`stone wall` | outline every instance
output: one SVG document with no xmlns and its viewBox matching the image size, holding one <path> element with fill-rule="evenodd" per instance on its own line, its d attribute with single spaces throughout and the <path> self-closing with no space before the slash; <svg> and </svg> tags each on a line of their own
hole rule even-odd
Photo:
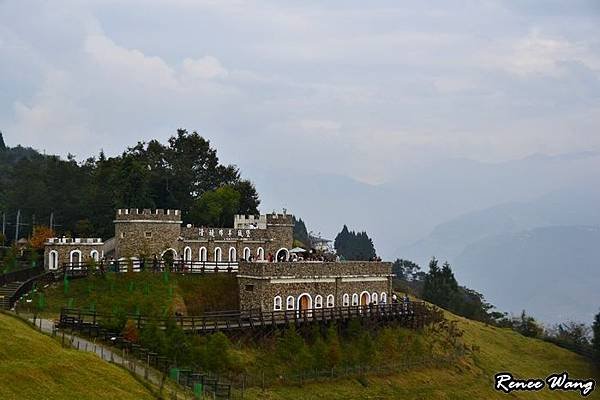
<svg viewBox="0 0 600 400">
<path fill-rule="evenodd" d="M 178 240 L 181 234 L 181 210 L 145 209 L 118 209 L 115 218 L 115 258 L 132 257 L 144 257 L 151 258 L 155 255 L 159 258 L 166 249 L 178 250 L 179 245 Z"/>
<path fill-rule="evenodd" d="M 44 267 L 47 269 L 51 268 L 50 253 L 56 251 L 57 255 L 56 264 L 53 269 L 60 269 L 64 263 L 68 263 L 71 262 L 71 252 L 77 250 L 81 252 L 80 262 L 87 263 L 91 258 L 91 252 L 96 251 L 100 259 L 103 255 L 103 249 L 104 243 L 99 239 L 81 239 L 53 238 L 48 241 L 45 246 L 44 257 Z"/>
<path fill-rule="evenodd" d="M 334 306 L 343 306 L 344 294 L 347 294 L 351 306 L 353 294 L 357 296 L 360 302 L 361 294 L 367 293 L 363 298 L 363 303 L 369 303 L 373 297 L 373 293 L 377 293 L 377 302 L 381 301 L 382 293 L 387 298 L 391 292 L 391 263 L 378 262 L 286 262 L 284 263 L 239 263 L 238 277 L 240 304 L 240 309 L 259 309 L 263 311 L 274 311 L 274 298 L 281 295 L 282 301 L 282 309 L 286 310 L 287 296 L 292 296 L 294 300 L 294 309 L 298 309 L 301 296 L 307 296 L 309 303 L 309 307 L 316 308 L 316 296 L 321 296 L 323 307 L 327 307 L 327 296 L 334 295 Z"/>
</svg>

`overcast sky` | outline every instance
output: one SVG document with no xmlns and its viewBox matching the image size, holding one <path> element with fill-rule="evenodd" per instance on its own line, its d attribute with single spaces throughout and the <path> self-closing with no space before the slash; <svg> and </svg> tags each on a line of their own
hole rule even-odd
<svg viewBox="0 0 600 400">
<path fill-rule="evenodd" d="M 276 165 L 286 168 L 329 172 L 371 183 L 388 182 L 399 168 L 436 158 L 463 157 L 484 161 L 510 160 L 534 153 L 557 153 L 600 150 L 600 1 L 415 1 L 257 2 L 214 0 L 44 1 L 0 0 L 0 127 L 9 146 L 21 143 L 55 154 L 73 153 L 80 159 L 97 154 L 100 148 L 113 155 L 140 140 L 165 139 L 180 127 L 198 131 L 213 142 L 224 161 L 238 164 L 251 179 L 253 170 Z"/>
</svg>

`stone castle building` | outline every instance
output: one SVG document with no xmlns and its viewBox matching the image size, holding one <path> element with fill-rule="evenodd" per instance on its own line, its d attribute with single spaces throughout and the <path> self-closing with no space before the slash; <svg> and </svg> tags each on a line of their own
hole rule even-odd
<svg viewBox="0 0 600 400">
<path fill-rule="evenodd" d="M 108 260 L 124 260 L 139 268 L 141 259 L 176 260 L 184 265 L 198 265 L 210 268 L 224 266 L 237 273 L 241 309 L 273 311 L 312 309 L 385 303 L 391 290 L 391 264 L 383 262 L 355 262 L 289 261 L 289 251 L 293 245 L 293 217 L 285 212 L 253 216 L 235 215 L 233 227 L 206 227 L 182 226 L 181 210 L 118 209 L 114 220 L 115 236 L 105 242 L 97 238 L 53 238 L 48 240 L 45 247 L 45 267 L 50 270 L 58 270 L 66 265 L 76 269 L 92 261 Z"/>
</svg>

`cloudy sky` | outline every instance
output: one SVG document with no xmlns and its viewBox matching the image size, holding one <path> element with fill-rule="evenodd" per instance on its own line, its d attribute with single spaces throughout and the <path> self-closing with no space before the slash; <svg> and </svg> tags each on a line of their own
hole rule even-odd
<svg viewBox="0 0 600 400">
<path fill-rule="evenodd" d="M 96 154 L 100 148 L 113 155 L 139 140 L 165 139 L 180 126 L 199 131 L 214 143 L 224 161 L 238 164 L 250 178 L 255 169 L 277 165 L 283 168 L 324 171 L 371 183 L 388 182 L 399 169 L 435 158 L 467 158 L 482 161 L 504 161 L 538 153 L 550 154 L 600 150 L 600 1 L 530 1 L 342 1 L 314 2 L 195 0 L 66 1 L 0 0 L 0 127 L 9 146 L 20 142 L 50 153 L 73 153 L 80 159 Z"/>
</svg>

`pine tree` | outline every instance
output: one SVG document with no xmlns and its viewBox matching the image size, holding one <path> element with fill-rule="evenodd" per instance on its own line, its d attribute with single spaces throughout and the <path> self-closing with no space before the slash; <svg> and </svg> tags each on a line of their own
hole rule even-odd
<svg viewBox="0 0 600 400">
<path fill-rule="evenodd" d="M 595 316 L 594 321 L 592 327 L 593 334 L 592 345 L 595 353 L 596 361 L 600 362 L 600 312 Z"/>
<path fill-rule="evenodd" d="M 0 151 L 2 151 L 6 149 L 6 147 L 3 137 L 2 131 L 0 131 Z"/>
</svg>

